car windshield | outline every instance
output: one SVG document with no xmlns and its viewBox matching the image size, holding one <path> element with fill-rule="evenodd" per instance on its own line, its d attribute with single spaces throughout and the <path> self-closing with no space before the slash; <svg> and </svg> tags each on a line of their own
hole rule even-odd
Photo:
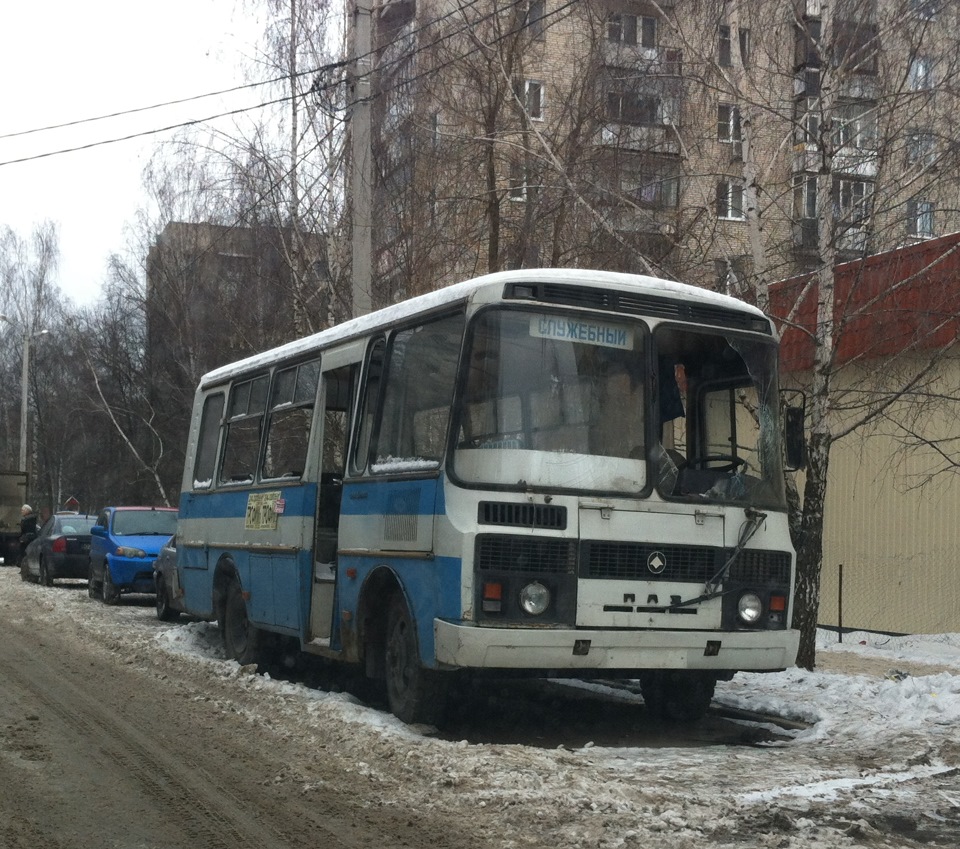
<svg viewBox="0 0 960 849">
<path fill-rule="evenodd" d="M 58 517 L 53 533 L 72 534 L 89 534 L 91 528 L 96 521 L 96 517 L 87 515 L 76 515 L 70 516 Z"/>
<path fill-rule="evenodd" d="M 115 535 L 123 536 L 163 535 L 169 538 L 176 530 L 177 513 L 173 510 L 160 510 L 147 509 L 143 510 L 121 510 L 116 512 L 113 519 L 112 530 Z"/>
</svg>

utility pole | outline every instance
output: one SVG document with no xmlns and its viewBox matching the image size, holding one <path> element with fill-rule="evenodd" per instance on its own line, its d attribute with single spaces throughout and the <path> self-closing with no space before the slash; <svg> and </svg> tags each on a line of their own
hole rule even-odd
<svg viewBox="0 0 960 849">
<path fill-rule="evenodd" d="M 372 197 L 371 106 L 372 34 L 370 0 L 355 0 L 353 25 L 354 33 L 354 76 L 350 112 L 352 173 L 351 178 L 352 224 L 352 286 L 353 316 L 369 313 L 372 306 L 371 290 L 372 242 Z"/>
</svg>

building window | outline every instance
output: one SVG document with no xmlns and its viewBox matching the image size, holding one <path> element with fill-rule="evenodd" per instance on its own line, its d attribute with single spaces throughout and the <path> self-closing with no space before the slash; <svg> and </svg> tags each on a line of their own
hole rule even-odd
<svg viewBox="0 0 960 849">
<path fill-rule="evenodd" d="M 653 126 L 659 123 L 660 102 L 656 96 L 652 95 L 626 91 L 608 91 L 607 96 L 607 118 L 610 122 L 634 125 Z"/>
<path fill-rule="evenodd" d="M 742 140 L 739 108 L 734 105 L 720 103 L 717 112 L 718 141 L 722 143 L 740 143 Z"/>
<path fill-rule="evenodd" d="M 817 177 L 813 175 L 797 174 L 794 179 L 794 201 L 796 216 L 802 219 L 817 219 Z"/>
<path fill-rule="evenodd" d="M 543 115 L 544 101 L 543 94 L 543 87 L 542 83 L 537 81 L 527 80 L 525 83 L 525 95 L 524 102 L 527 113 L 530 118 L 536 120 L 543 120 Z"/>
<path fill-rule="evenodd" d="M 820 140 L 821 115 L 818 101 L 811 99 L 801 101 L 800 107 L 805 110 L 800 116 L 797 125 L 797 142 L 805 144 L 818 144 Z"/>
<path fill-rule="evenodd" d="M 835 23 L 834 46 L 831 63 L 834 67 L 843 68 L 851 73 L 864 74 L 873 74 L 877 73 L 879 38 L 877 26 L 861 21 L 842 20 Z"/>
<path fill-rule="evenodd" d="M 942 0 L 909 0 L 909 8 L 912 13 L 923 20 L 931 20 L 935 18 L 940 10 Z"/>
<path fill-rule="evenodd" d="M 916 57 L 911 63 L 908 76 L 908 82 L 909 86 L 912 91 L 919 91 L 928 90 L 933 87 L 933 59 L 929 57 Z"/>
<path fill-rule="evenodd" d="M 511 163 L 509 180 L 508 197 L 511 201 L 524 201 L 527 197 L 527 186 L 526 169 L 522 163 Z"/>
<path fill-rule="evenodd" d="M 836 108 L 836 120 L 835 143 L 841 147 L 848 147 L 858 149 L 872 149 L 876 148 L 877 128 L 877 118 L 874 104 L 866 102 L 839 103 Z"/>
<path fill-rule="evenodd" d="M 729 220 L 745 220 L 744 205 L 744 189 L 742 183 L 730 180 L 718 182 L 716 192 L 717 218 Z"/>
<path fill-rule="evenodd" d="M 837 181 L 835 188 L 835 212 L 837 219 L 841 220 L 854 227 L 858 227 L 864 224 L 869 216 L 872 191 L 872 184 L 861 180 L 852 180 L 842 179 Z"/>
<path fill-rule="evenodd" d="M 718 62 L 721 66 L 728 67 L 733 66 L 732 42 L 732 32 L 730 26 L 720 25 L 719 30 L 719 45 Z M 738 33 L 738 38 L 740 57 L 740 61 L 743 67 L 749 67 L 750 61 L 750 30 L 746 28 L 739 28 Z"/>
<path fill-rule="evenodd" d="M 908 202 L 907 221 L 908 234 L 921 238 L 932 238 L 935 233 L 935 223 L 934 219 L 935 207 L 933 202 L 925 200 L 912 200 Z"/>
<path fill-rule="evenodd" d="M 744 68 L 748 68 L 750 65 L 751 47 L 750 30 L 745 28 L 740 28 L 739 33 L 739 37 L 740 55 L 741 63 Z"/>
<path fill-rule="evenodd" d="M 545 0 L 530 0 L 527 9 L 526 17 L 524 24 L 533 40 L 544 40 L 546 27 L 545 24 Z"/>
<path fill-rule="evenodd" d="M 612 43 L 649 48 L 654 48 L 657 44 L 657 18 L 629 14 L 611 13 L 607 19 L 607 40 Z"/>
<path fill-rule="evenodd" d="M 619 182 L 621 194 L 629 199 L 638 206 L 661 209 L 675 208 L 678 204 L 679 180 L 677 175 L 667 170 L 651 167 L 632 173 L 626 173 L 621 176 Z"/>
<path fill-rule="evenodd" d="M 915 129 L 907 133 L 906 142 L 906 165 L 913 166 L 931 167 L 935 164 L 936 156 L 936 140 L 931 131 Z"/>
</svg>

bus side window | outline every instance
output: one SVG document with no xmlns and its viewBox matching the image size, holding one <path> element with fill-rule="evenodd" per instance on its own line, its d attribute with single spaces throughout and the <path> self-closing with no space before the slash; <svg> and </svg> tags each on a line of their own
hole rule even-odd
<svg viewBox="0 0 960 849">
<path fill-rule="evenodd" d="M 366 369 L 361 407 L 358 413 L 359 420 L 351 464 L 352 471 L 358 473 L 365 471 L 369 458 L 370 448 L 382 380 L 386 344 L 384 338 L 376 340 L 370 351 Z"/>
<path fill-rule="evenodd" d="M 220 477 L 220 483 L 231 483 L 252 482 L 257 466 L 269 380 L 268 374 L 235 385 L 231 393 L 226 437 Z"/>
<path fill-rule="evenodd" d="M 407 471 L 437 467 L 442 459 L 446 442 L 450 411 L 464 329 L 464 315 L 449 316 L 397 333 L 392 340 L 383 396 L 381 422 L 376 438 L 374 472 Z"/>
<path fill-rule="evenodd" d="M 261 474 L 263 478 L 300 478 L 304 471 L 319 377 L 319 360 L 279 371 L 275 375 L 271 401 L 271 411 L 268 422 L 266 447 Z"/>
<path fill-rule="evenodd" d="M 317 513 L 316 560 L 322 563 L 335 562 L 347 439 L 349 428 L 349 411 L 355 372 L 355 366 L 346 366 L 324 374 L 323 379 L 324 391 L 323 434 L 319 501 Z"/>
<path fill-rule="evenodd" d="M 208 489 L 212 487 L 215 470 L 219 441 L 221 420 L 223 415 L 224 405 L 224 393 L 217 393 L 207 397 L 204 401 L 193 474 L 193 487 L 197 489 Z"/>
</svg>

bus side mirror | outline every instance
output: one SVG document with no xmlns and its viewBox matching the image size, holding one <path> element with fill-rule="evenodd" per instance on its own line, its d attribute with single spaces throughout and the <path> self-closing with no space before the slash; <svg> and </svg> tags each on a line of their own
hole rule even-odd
<svg viewBox="0 0 960 849">
<path fill-rule="evenodd" d="M 784 439 L 787 471 L 795 471 L 801 469 L 806 465 L 805 436 L 804 429 L 805 411 L 803 406 L 786 406 L 784 410 Z"/>
</svg>

